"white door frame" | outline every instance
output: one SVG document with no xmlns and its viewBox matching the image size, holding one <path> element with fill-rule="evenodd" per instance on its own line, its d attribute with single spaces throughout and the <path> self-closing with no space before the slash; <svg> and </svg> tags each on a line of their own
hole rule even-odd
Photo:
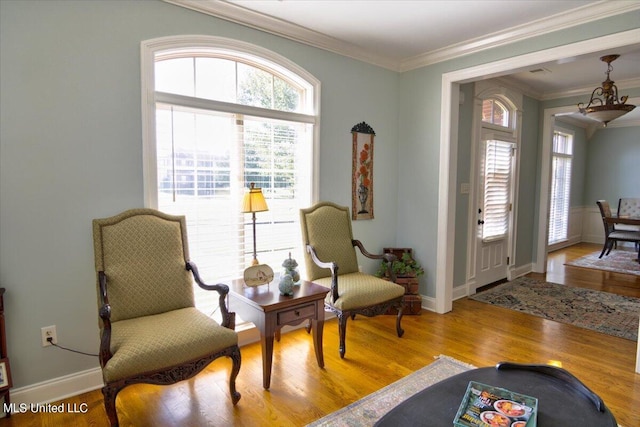
<svg viewBox="0 0 640 427">
<path fill-rule="evenodd" d="M 561 46 L 443 74 L 441 90 L 441 123 L 445 124 L 440 129 L 439 183 L 438 196 L 438 228 L 436 246 L 444 249 L 436 252 L 435 289 L 436 287 L 435 310 L 439 313 L 444 313 L 452 310 L 454 251 L 453 245 L 455 234 L 455 203 L 457 168 L 457 152 L 458 146 L 457 135 L 459 87 L 461 83 L 467 83 L 475 80 L 501 76 L 535 65 L 572 56 L 586 54 L 637 43 L 640 38 L 640 28 Z"/>
<path fill-rule="evenodd" d="M 498 139 L 514 142 L 516 153 L 513 159 L 510 194 L 510 198 L 512 205 L 509 222 L 509 232 L 506 243 L 505 256 L 511 260 L 505 266 L 505 276 L 508 280 L 512 280 L 512 266 L 515 261 L 515 253 L 517 234 L 517 213 L 521 143 L 523 95 L 498 83 L 487 81 L 477 82 L 474 92 L 473 122 L 470 184 L 472 190 L 469 200 L 469 224 L 467 240 L 468 251 L 467 266 L 467 294 L 474 294 L 477 288 L 489 283 L 478 282 L 477 260 L 481 255 L 477 250 L 478 216 L 477 210 L 480 204 L 479 176 L 481 159 L 484 155 L 482 142 L 487 134 L 493 132 Z M 509 109 L 510 119 L 509 128 L 496 127 L 493 131 L 492 126 L 482 123 L 481 115 L 482 101 L 490 98 L 498 99 Z"/>
</svg>

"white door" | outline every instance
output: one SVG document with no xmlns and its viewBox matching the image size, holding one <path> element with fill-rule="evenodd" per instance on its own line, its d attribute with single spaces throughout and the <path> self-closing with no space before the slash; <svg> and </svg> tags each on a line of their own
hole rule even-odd
<svg viewBox="0 0 640 427">
<path fill-rule="evenodd" d="M 476 288 L 507 278 L 509 262 L 509 244 L 511 235 L 512 213 L 512 190 L 515 143 L 505 139 L 510 138 L 483 132 L 480 164 L 477 217 L 478 224 L 476 236 Z"/>
</svg>

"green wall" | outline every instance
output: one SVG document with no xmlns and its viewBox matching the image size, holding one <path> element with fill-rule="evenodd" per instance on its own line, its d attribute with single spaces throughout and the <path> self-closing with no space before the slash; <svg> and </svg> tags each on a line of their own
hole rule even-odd
<svg viewBox="0 0 640 427">
<path fill-rule="evenodd" d="M 640 198 L 640 126 L 599 129 L 588 142 L 587 147 L 586 185 L 583 195 L 583 205 L 595 207 L 595 201 L 601 199 L 608 200 L 613 210 L 617 209 L 618 198 L 629 197 Z"/>
</svg>

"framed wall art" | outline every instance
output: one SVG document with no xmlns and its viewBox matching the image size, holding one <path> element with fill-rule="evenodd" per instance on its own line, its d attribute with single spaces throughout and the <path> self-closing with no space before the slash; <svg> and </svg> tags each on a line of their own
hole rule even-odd
<svg viewBox="0 0 640 427">
<path fill-rule="evenodd" d="M 0 390 L 8 389 L 12 387 L 11 374 L 9 366 L 9 362 L 8 358 L 0 359 Z"/>
<path fill-rule="evenodd" d="M 362 122 L 351 128 L 352 138 L 352 220 L 374 219 L 374 214 L 373 168 L 374 164 L 374 142 L 375 132 L 368 124 Z"/>
</svg>

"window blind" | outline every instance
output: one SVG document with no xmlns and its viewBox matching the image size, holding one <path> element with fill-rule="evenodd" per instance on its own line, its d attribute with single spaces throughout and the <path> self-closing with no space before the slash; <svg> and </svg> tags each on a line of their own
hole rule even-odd
<svg viewBox="0 0 640 427">
<path fill-rule="evenodd" d="M 572 135 L 564 133 L 554 130 L 552 162 L 552 172 L 550 202 L 550 208 L 548 225 L 548 244 L 551 245 L 566 240 L 568 236 L 570 201 L 571 176 L 572 162 Z"/>
<path fill-rule="evenodd" d="M 485 145 L 484 176 L 484 202 L 482 236 L 482 240 L 494 240 L 506 236 L 509 226 L 511 178 L 513 143 L 496 140 L 486 140 Z"/>
<path fill-rule="evenodd" d="M 253 258 L 252 215 L 241 213 L 241 200 L 250 181 L 262 189 L 269 211 L 256 213 L 257 250 L 259 262 L 269 264 L 276 270 L 289 253 L 301 261 L 298 212 L 309 200 L 307 180 L 300 177 L 302 165 L 308 164 L 307 155 L 311 125 L 200 110 L 165 104 L 157 104 L 158 208 L 162 211 L 178 215 L 186 215 L 191 256 L 196 263 L 203 278 L 210 281 L 226 281 L 240 277 Z M 216 296 L 196 289 L 199 306 L 217 305 L 217 301 L 207 300 Z"/>
</svg>

